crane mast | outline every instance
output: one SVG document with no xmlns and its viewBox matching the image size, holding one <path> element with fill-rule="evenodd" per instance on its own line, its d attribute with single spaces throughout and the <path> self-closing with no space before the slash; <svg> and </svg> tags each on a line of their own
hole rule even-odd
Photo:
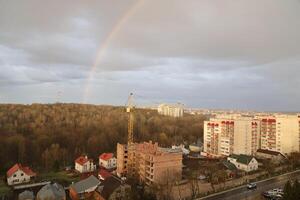
<svg viewBox="0 0 300 200">
<path fill-rule="evenodd" d="M 127 112 L 129 114 L 128 123 L 128 145 L 133 143 L 133 119 L 134 121 L 133 111 L 134 107 L 133 106 L 133 93 L 130 93 L 130 95 L 128 99 Z"/>
<path fill-rule="evenodd" d="M 128 176 L 133 176 L 134 172 L 134 149 L 133 132 L 134 115 L 133 110 L 134 112 L 133 99 L 133 93 L 130 93 L 130 95 L 128 99 L 127 109 L 126 110 L 128 114 L 128 139 L 127 143 L 128 151 L 128 157 L 127 168 Z"/>
</svg>

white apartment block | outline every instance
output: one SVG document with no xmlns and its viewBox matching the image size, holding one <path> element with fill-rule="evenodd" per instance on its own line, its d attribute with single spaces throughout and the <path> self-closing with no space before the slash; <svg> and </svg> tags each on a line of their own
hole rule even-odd
<svg viewBox="0 0 300 200">
<path fill-rule="evenodd" d="M 204 151 L 208 156 L 215 157 L 224 156 L 228 156 L 232 154 L 243 154 L 250 155 L 254 154 L 259 147 L 259 121 L 251 118 L 242 117 L 240 118 L 232 119 L 228 119 L 214 118 L 204 122 Z"/>
<path fill-rule="evenodd" d="M 176 104 L 160 104 L 157 109 L 159 114 L 173 117 L 182 117 L 183 115 L 184 110 L 183 108 L 183 104 L 178 103 Z"/>
<path fill-rule="evenodd" d="M 300 150 L 300 116 L 294 115 L 282 115 L 249 117 L 237 116 L 226 116 L 217 116 L 216 117 L 204 122 L 204 154 L 211 157 L 217 157 L 228 156 L 232 154 L 237 154 L 254 155 L 259 148 L 279 152 L 283 154 L 288 154 Z"/>
<path fill-rule="evenodd" d="M 288 154 L 292 152 L 296 152 L 300 150 L 300 120 L 299 116 L 295 115 L 274 115 L 276 116 L 265 117 L 261 117 L 261 149 L 275 151 L 279 152 L 283 154 Z"/>
</svg>

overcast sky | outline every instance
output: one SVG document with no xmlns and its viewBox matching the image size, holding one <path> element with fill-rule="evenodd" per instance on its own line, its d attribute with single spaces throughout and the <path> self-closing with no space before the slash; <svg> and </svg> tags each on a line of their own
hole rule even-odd
<svg viewBox="0 0 300 200">
<path fill-rule="evenodd" d="M 58 100 L 62 102 L 83 102 L 86 88 L 89 87 L 89 93 L 86 99 L 86 103 L 124 105 L 128 95 L 131 91 L 137 94 L 136 104 L 152 104 L 162 102 L 181 102 L 189 107 L 212 108 L 228 108 L 261 110 L 300 111 L 300 0 L 294 0 L 131 0 L 0 0 L 0 103 L 52 103 Z M 91 69 L 96 61 L 96 68 L 92 80 L 88 81 Z M 105 51 L 97 61 L 97 55 L 100 50 Z"/>
</svg>

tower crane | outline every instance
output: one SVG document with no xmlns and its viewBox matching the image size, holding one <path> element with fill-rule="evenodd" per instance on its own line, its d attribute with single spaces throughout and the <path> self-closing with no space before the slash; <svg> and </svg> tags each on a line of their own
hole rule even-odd
<svg viewBox="0 0 300 200">
<path fill-rule="evenodd" d="M 134 144 L 133 133 L 134 115 L 133 94 L 134 93 L 130 93 L 128 100 L 126 111 L 128 114 L 128 135 L 127 142 L 128 154 L 127 171 L 129 176 L 133 176 L 134 172 Z"/>
</svg>

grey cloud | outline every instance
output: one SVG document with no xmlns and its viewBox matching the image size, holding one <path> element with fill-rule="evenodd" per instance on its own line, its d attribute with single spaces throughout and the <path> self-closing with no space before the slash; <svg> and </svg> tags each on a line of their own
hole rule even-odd
<svg viewBox="0 0 300 200">
<path fill-rule="evenodd" d="M 122 104 L 128 92 L 135 91 L 142 94 L 150 101 L 182 101 L 191 106 L 210 107 L 246 108 L 284 110 L 300 110 L 299 96 L 300 52 L 300 3 L 296 0 L 243 0 L 239 1 L 229 0 L 193 0 L 186 2 L 178 0 L 145 0 L 137 10 L 125 21 L 109 43 L 95 70 L 94 78 L 91 82 L 91 90 L 90 103 L 105 103 Z M 0 95 L 7 101 L 24 101 L 28 102 L 41 101 L 47 102 L 52 100 L 58 90 L 67 91 L 63 100 L 80 102 L 85 88 L 89 72 L 94 64 L 98 51 L 120 20 L 138 0 L 119 1 L 115 0 L 108 1 L 104 0 L 78 1 L 65 0 L 43 1 L 35 0 L 21 1 L 0 1 Z M 31 99 L 25 95 L 36 92 Z"/>
</svg>

